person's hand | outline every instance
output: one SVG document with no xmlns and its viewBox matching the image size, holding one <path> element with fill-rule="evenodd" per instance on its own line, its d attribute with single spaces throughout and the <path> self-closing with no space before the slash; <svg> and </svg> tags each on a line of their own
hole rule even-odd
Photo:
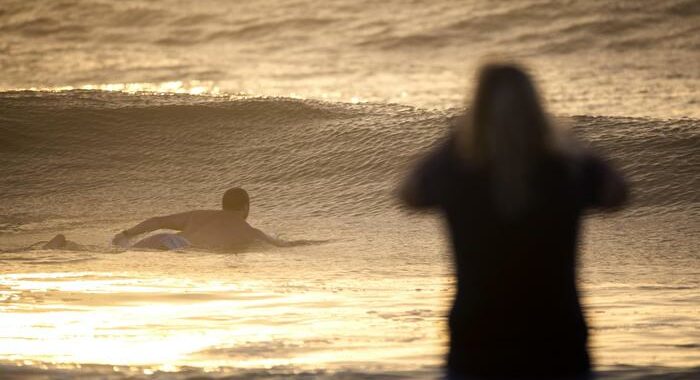
<svg viewBox="0 0 700 380">
<path fill-rule="evenodd" d="M 112 242 L 113 245 L 123 248 L 127 248 L 129 244 L 129 238 L 122 232 L 120 232 L 113 237 Z"/>
</svg>

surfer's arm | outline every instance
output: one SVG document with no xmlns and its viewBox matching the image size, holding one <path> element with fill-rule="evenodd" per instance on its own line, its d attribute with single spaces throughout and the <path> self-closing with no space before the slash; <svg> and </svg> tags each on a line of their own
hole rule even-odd
<svg viewBox="0 0 700 380">
<path fill-rule="evenodd" d="M 113 244 L 118 245 L 124 245 L 124 240 L 128 240 L 132 237 L 145 233 L 161 229 L 168 229 L 181 231 L 185 228 L 190 218 L 191 212 L 185 212 L 166 216 L 152 217 L 130 228 L 126 229 L 114 236 L 113 240 Z"/>
<path fill-rule="evenodd" d="M 277 247 L 287 247 L 295 245 L 293 242 L 290 242 L 273 237 L 266 234 L 262 231 L 258 229 L 254 229 L 254 232 L 256 239 L 265 243 L 273 245 Z"/>
<path fill-rule="evenodd" d="M 183 230 L 185 227 L 190 217 L 191 212 L 185 212 L 166 216 L 152 217 L 140 223 L 135 226 L 123 231 L 127 237 L 138 235 L 160 229 Z"/>
</svg>

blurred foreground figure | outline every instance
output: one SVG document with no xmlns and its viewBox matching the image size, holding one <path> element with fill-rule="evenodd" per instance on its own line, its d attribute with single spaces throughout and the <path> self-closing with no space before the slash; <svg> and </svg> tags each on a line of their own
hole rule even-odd
<svg viewBox="0 0 700 380">
<path fill-rule="evenodd" d="M 490 64 L 481 69 L 478 86 L 471 109 L 458 123 L 445 142 L 433 150 L 415 169 L 401 188 L 401 199 L 412 208 L 438 208 L 447 220 L 454 250 L 458 283 L 456 297 L 449 316 L 450 348 L 447 362 L 449 378 L 571 378 L 586 377 L 591 366 L 587 349 L 587 328 L 579 301 L 576 283 L 576 253 L 581 215 L 586 208 L 615 209 L 625 202 L 627 191 L 621 176 L 599 158 L 579 148 L 561 132 L 551 127 L 529 76 L 517 66 L 506 64 Z"/>
</svg>

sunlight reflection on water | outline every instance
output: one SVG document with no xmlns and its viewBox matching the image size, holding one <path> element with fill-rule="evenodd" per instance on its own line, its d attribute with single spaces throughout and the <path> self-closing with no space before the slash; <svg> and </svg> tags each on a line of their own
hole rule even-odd
<svg viewBox="0 0 700 380">
<path fill-rule="evenodd" d="M 438 287 L 415 298 L 396 295 L 397 286 L 388 281 L 337 284 L 343 287 L 374 287 L 379 291 L 358 297 L 346 291 L 324 291 L 284 292 L 284 284 L 238 281 L 235 285 L 218 282 L 197 282 L 158 278 L 128 277 L 126 273 L 76 273 L 14 274 L 2 276 L 4 311 L 0 316 L 0 355 L 11 360 L 30 359 L 46 362 L 83 363 L 150 366 L 196 366 L 202 368 L 229 366 L 248 368 L 283 366 L 310 367 L 341 365 L 356 362 L 410 363 L 411 358 L 422 357 L 425 365 L 424 352 L 434 351 L 435 338 L 398 347 L 413 330 L 432 331 L 436 338 L 443 340 L 441 314 L 413 308 L 421 305 L 432 308 Z M 394 306 L 387 308 L 380 292 L 391 290 Z M 441 355 L 436 355 L 434 362 L 439 363 Z M 371 309 L 381 307 L 381 312 Z"/>
</svg>

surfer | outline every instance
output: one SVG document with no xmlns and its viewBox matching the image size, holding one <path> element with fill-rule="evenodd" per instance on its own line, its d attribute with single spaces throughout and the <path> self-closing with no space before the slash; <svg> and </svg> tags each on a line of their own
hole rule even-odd
<svg viewBox="0 0 700 380">
<path fill-rule="evenodd" d="M 590 373 L 590 362 L 587 347 L 587 327 L 579 300 L 576 278 L 576 251 L 581 217 L 584 210 L 591 208 L 613 210 L 625 203 L 627 192 L 623 178 L 601 158 L 581 148 L 550 126 L 530 77 L 515 64 L 489 64 L 481 69 L 476 92 L 470 111 L 458 121 L 446 140 L 436 148 L 417 166 L 401 188 L 400 195 L 405 204 L 417 209 L 438 208 L 446 218 L 454 251 L 458 289 L 449 315 L 450 341 L 447 363 L 448 378 L 580 378 Z"/>
<path fill-rule="evenodd" d="M 324 243 L 328 240 L 308 240 L 286 241 L 269 236 L 260 230 L 252 227 L 246 220 L 250 209 L 249 195 L 243 188 L 232 188 L 225 192 L 222 201 L 222 210 L 197 210 L 150 218 L 115 235 L 112 240 L 113 245 L 123 248 L 174 250 L 184 249 L 189 247 L 204 249 L 237 249 L 244 248 L 258 242 L 266 243 L 279 247 L 286 247 Z M 84 251 L 92 248 L 66 239 L 65 235 L 59 234 L 48 241 L 36 243 L 24 249 L 30 249 L 42 243 L 41 249 Z M 145 237 L 130 246 L 130 240 L 142 234 L 162 229 L 179 231 L 175 233 L 160 233 Z"/>
<path fill-rule="evenodd" d="M 226 191 L 223 196 L 221 210 L 197 210 L 150 218 L 130 228 L 126 229 L 114 236 L 112 243 L 123 248 L 128 248 L 130 240 L 142 234 L 162 229 L 179 231 L 175 233 L 159 233 L 144 238 L 129 246 L 133 248 L 169 250 L 185 249 L 189 247 L 207 249 L 234 249 L 246 247 L 256 242 L 262 242 L 281 247 L 310 243 L 305 241 L 288 242 L 268 236 L 260 230 L 252 227 L 246 220 L 249 214 L 250 204 L 248 192 L 241 188 L 233 188 Z"/>
</svg>

